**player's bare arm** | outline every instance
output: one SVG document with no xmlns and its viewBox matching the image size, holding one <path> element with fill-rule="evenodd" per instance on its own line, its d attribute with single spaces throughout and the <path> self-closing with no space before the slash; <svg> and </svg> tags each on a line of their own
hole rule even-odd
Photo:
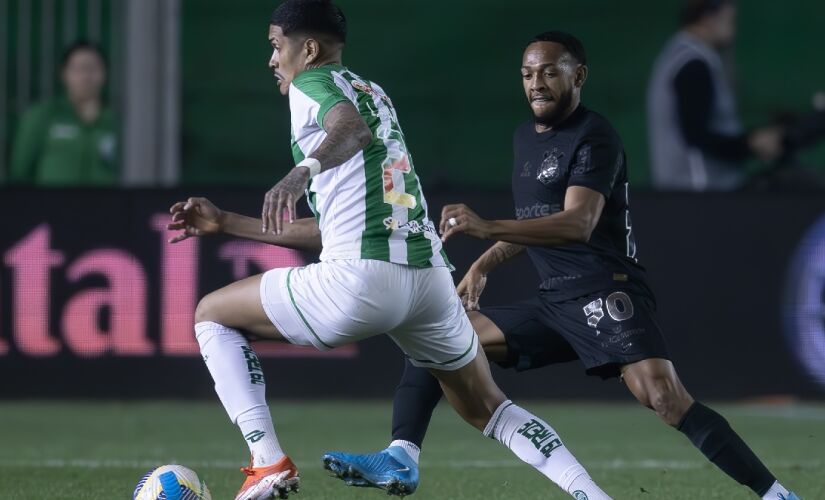
<svg viewBox="0 0 825 500">
<path fill-rule="evenodd" d="M 297 220 L 280 235 L 260 232 L 261 220 L 220 209 L 207 199 L 200 197 L 192 197 L 187 200 L 176 203 L 169 209 L 173 219 L 166 227 L 170 230 L 180 230 L 181 232 L 169 239 L 169 243 L 177 243 L 193 236 L 204 236 L 214 234 L 224 234 L 298 250 L 320 251 L 321 247 L 320 231 L 315 218 L 305 218 Z"/>
<path fill-rule="evenodd" d="M 327 136 L 315 151 L 307 157 L 320 163 L 320 169 L 315 174 L 337 167 L 351 158 L 359 151 L 365 148 L 372 139 L 371 131 L 353 104 L 346 102 L 340 102 L 331 108 L 324 117 L 323 123 Z M 288 213 L 290 223 L 294 222 L 295 206 L 305 191 L 312 173 L 308 166 L 298 165 L 266 194 L 262 214 L 262 232 L 266 233 L 274 229 L 276 234 L 281 234 L 283 230 L 283 219 L 284 211 Z"/>
<path fill-rule="evenodd" d="M 530 246 L 553 246 L 576 242 L 587 242 L 598 222 L 605 203 L 604 196 L 596 191 L 582 186 L 571 186 L 566 190 L 564 210 L 548 216 L 521 220 L 484 220 L 464 204 L 446 205 L 442 211 L 440 228 L 443 242 L 456 234 L 462 233 L 482 239 L 489 239 Z"/>
<path fill-rule="evenodd" d="M 498 241 L 486 251 L 474 262 L 457 287 L 457 292 L 466 310 L 477 310 L 479 306 L 479 298 L 486 285 L 487 274 L 502 263 L 523 252 L 525 246 L 502 241 Z"/>
</svg>

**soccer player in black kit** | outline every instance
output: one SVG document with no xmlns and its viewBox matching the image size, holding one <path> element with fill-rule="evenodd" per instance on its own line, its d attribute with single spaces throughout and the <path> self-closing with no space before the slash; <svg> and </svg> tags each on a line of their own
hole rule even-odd
<svg viewBox="0 0 825 500">
<path fill-rule="evenodd" d="M 782 486 L 721 415 L 692 398 L 682 385 L 669 358 L 655 315 L 655 299 L 646 282 L 644 269 L 638 264 L 628 202 L 628 182 L 626 160 L 621 140 L 605 118 L 580 104 L 580 94 L 588 73 L 584 48 L 579 40 L 566 33 L 551 31 L 536 36 L 525 48 L 521 70 L 524 88 L 535 118 L 515 130 L 512 186 L 517 220 L 484 220 L 463 203 L 444 207 L 440 224 L 443 241 L 460 233 L 497 242 L 474 263 L 457 288 L 489 359 L 505 366 L 523 370 L 579 359 L 589 374 L 605 378 L 620 377 L 639 402 L 654 411 L 666 423 L 682 432 L 706 457 L 728 475 L 766 499 L 799 499 Z M 394 401 L 393 440 L 388 450 L 364 456 L 332 451 L 324 456 L 325 466 L 351 485 L 380 487 L 394 493 L 412 493 L 418 484 L 417 457 L 433 410 L 442 395 L 437 381 L 426 370 L 407 364 Z M 536 298 L 512 305 L 477 309 L 487 274 L 499 264 L 526 250 L 542 279 Z M 407 454 L 401 462 L 396 460 L 400 453 Z"/>
</svg>

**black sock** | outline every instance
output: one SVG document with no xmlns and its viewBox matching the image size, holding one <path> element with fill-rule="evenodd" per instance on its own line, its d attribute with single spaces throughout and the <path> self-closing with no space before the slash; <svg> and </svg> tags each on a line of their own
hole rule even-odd
<svg viewBox="0 0 825 500">
<path fill-rule="evenodd" d="M 740 483 L 749 487 L 761 497 L 770 489 L 776 479 L 721 415 L 698 402 L 694 402 L 683 417 L 677 428 L 688 437 L 693 444 L 713 463 L 733 479 Z"/>
<path fill-rule="evenodd" d="M 442 390 L 436 378 L 429 373 L 426 369 L 413 366 L 407 358 L 401 381 L 396 390 L 393 405 L 392 434 L 393 440 L 404 440 L 412 442 L 420 448 L 427 430 L 434 409 L 442 395 Z"/>
</svg>

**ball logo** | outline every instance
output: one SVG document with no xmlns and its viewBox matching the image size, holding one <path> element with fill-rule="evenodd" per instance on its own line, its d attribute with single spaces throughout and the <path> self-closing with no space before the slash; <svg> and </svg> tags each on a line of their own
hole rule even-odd
<svg viewBox="0 0 825 500">
<path fill-rule="evenodd" d="M 799 244 L 790 264 L 790 268 L 786 280 L 785 298 L 783 308 L 783 318 L 785 335 L 791 349 L 805 369 L 821 387 L 825 390 L 825 217 L 822 217 L 809 231 Z"/>
</svg>

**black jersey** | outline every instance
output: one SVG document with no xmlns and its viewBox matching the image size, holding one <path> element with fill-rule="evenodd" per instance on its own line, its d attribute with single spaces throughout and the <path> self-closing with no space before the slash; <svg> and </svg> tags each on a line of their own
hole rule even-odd
<svg viewBox="0 0 825 500">
<path fill-rule="evenodd" d="M 583 186 L 601 193 L 605 199 L 605 207 L 588 243 L 573 243 L 556 246 L 530 246 L 526 248 L 540 276 L 542 295 L 549 299 L 562 300 L 587 294 L 601 289 L 625 286 L 647 288 L 644 281 L 644 270 L 638 263 L 628 204 L 628 184 L 625 153 L 619 136 L 604 117 L 580 105 L 572 115 L 548 132 L 536 133 L 533 121 L 520 125 L 514 135 L 514 165 L 512 185 L 517 220 L 546 216 L 563 211 L 567 187 Z"/>
</svg>

